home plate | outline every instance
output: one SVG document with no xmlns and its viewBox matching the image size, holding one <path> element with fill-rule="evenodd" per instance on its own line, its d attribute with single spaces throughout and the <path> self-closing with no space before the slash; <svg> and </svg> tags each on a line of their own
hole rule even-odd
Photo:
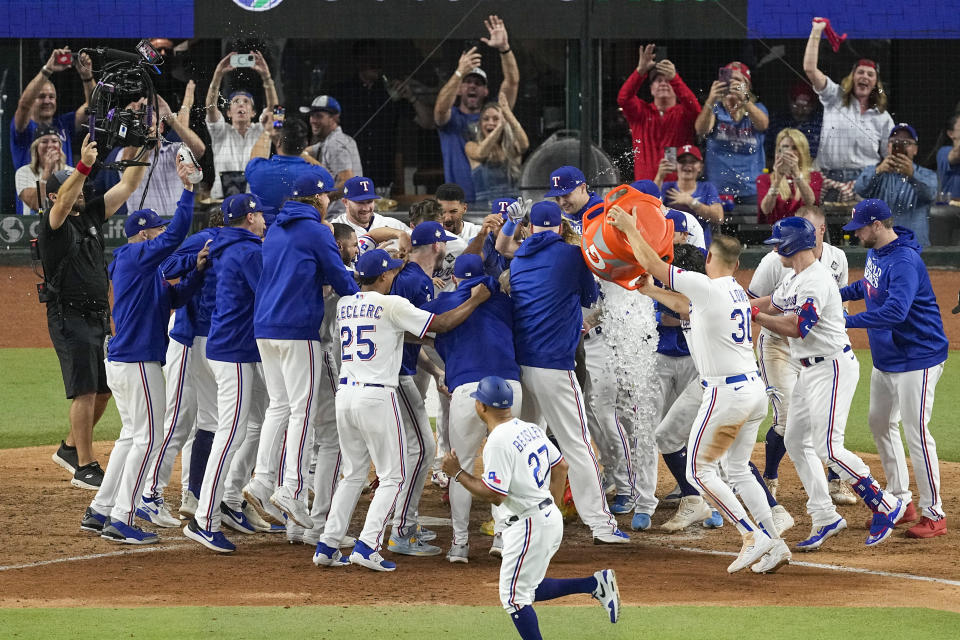
<svg viewBox="0 0 960 640">
<path fill-rule="evenodd" d="M 417 517 L 418 523 L 422 526 L 434 527 L 441 526 L 452 526 L 452 522 L 450 518 L 445 518 L 426 516 L 421 515 Z"/>
</svg>

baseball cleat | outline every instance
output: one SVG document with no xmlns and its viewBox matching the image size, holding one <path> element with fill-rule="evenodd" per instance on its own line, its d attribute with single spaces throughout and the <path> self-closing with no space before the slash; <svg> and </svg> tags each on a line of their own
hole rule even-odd
<svg viewBox="0 0 960 640">
<path fill-rule="evenodd" d="M 469 563 L 468 557 L 469 547 L 467 543 L 458 544 L 454 543 L 446 555 L 447 560 L 452 563 Z"/>
<path fill-rule="evenodd" d="M 265 521 L 248 502 L 244 501 L 242 511 L 247 521 L 254 530 L 259 533 L 269 533 L 274 532 L 275 527 L 279 529 L 279 532 L 286 532 L 285 528 L 278 525 L 274 525 Z"/>
<path fill-rule="evenodd" d="M 360 540 L 357 541 L 349 557 L 349 563 L 360 565 L 376 571 L 387 572 L 393 572 L 396 568 L 396 563 L 386 560 L 377 552 Z"/>
<path fill-rule="evenodd" d="M 89 506 L 85 511 L 84 515 L 81 521 L 80 528 L 83 530 L 98 533 L 102 533 L 107 517 L 96 512 Z"/>
<path fill-rule="evenodd" d="M 594 534 L 593 541 L 595 545 L 602 544 L 623 544 L 631 542 L 629 536 L 618 529 L 614 529 L 612 532 Z M 633 517 L 635 521 L 637 516 Z M 645 514 L 636 514 L 639 515 L 647 515 Z"/>
<path fill-rule="evenodd" d="M 322 542 L 318 542 L 315 551 L 313 558 L 313 564 L 318 567 L 323 566 L 344 566 L 350 563 L 349 559 L 338 550 L 327 545 Z"/>
<path fill-rule="evenodd" d="M 492 545 L 489 551 L 489 555 L 498 558 L 502 558 L 503 542 L 502 537 L 502 533 L 496 533 L 493 538 Z"/>
<path fill-rule="evenodd" d="M 91 490 L 99 490 L 105 473 L 96 460 L 86 465 L 78 466 L 71 481 L 71 485 L 75 487 Z"/>
<path fill-rule="evenodd" d="M 896 522 L 903 514 L 906 508 L 902 500 L 898 499 L 896 505 L 890 513 L 886 514 L 878 512 L 874 514 L 867 538 L 865 542 L 866 546 L 874 546 L 886 540 L 892 533 Z"/>
<path fill-rule="evenodd" d="M 768 491 L 775 500 L 779 485 L 779 478 L 768 478 L 764 477 L 764 482 L 766 485 Z"/>
<path fill-rule="evenodd" d="M 703 528 L 714 529 L 722 528 L 724 524 L 723 516 L 716 510 L 712 510 L 710 517 L 706 519 L 701 523 Z"/>
<path fill-rule="evenodd" d="M 648 530 L 652 525 L 650 514 L 641 513 L 637 513 L 635 513 L 631 521 L 631 529 L 635 531 L 640 530 Z"/>
<path fill-rule="evenodd" d="M 415 535 L 423 542 L 431 542 L 437 538 L 436 532 L 417 524 L 415 530 Z"/>
<path fill-rule="evenodd" d="M 253 507 L 263 520 L 271 524 L 285 526 L 285 520 L 282 512 L 273 505 L 270 501 L 271 496 L 269 490 L 264 488 L 256 481 L 250 481 L 242 490 L 242 494 L 250 506 Z"/>
<path fill-rule="evenodd" d="M 712 510 L 699 494 L 681 497 L 679 506 L 675 515 L 666 522 L 660 526 L 661 531 L 672 533 L 683 529 L 695 523 L 704 521 L 712 516 Z"/>
<path fill-rule="evenodd" d="M 906 531 L 906 537 L 910 538 L 927 539 L 947 534 L 946 518 L 942 516 L 939 520 L 934 520 L 924 515 L 917 524 Z"/>
<path fill-rule="evenodd" d="M 792 558 L 792 555 L 787 545 L 782 539 L 774 540 L 774 546 L 755 563 L 751 566 L 751 570 L 755 573 L 774 573 L 781 567 L 789 563 Z"/>
<path fill-rule="evenodd" d="M 189 489 L 184 488 L 181 497 L 181 505 L 178 512 L 181 520 L 188 520 L 194 517 L 198 506 L 198 496 L 194 495 Z"/>
<path fill-rule="evenodd" d="M 782 536 L 784 532 L 795 526 L 795 520 L 783 506 L 779 504 L 771 509 L 774 525 L 778 536 Z"/>
<path fill-rule="evenodd" d="M 858 500 L 851 490 L 848 484 L 839 479 L 828 481 L 828 488 L 830 496 L 834 505 L 844 506 L 857 504 Z"/>
<path fill-rule="evenodd" d="M 257 532 L 251 523 L 247 519 L 242 510 L 237 511 L 233 510 L 225 503 L 221 501 L 220 510 L 222 515 L 221 519 L 222 525 L 243 534 L 253 534 Z"/>
<path fill-rule="evenodd" d="M 115 542 L 142 545 L 156 543 L 159 539 L 156 533 L 146 532 L 136 526 L 132 526 L 120 521 L 111 518 L 106 520 L 101 535 L 102 538 Z"/>
<path fill-rule="evenodd" d="M 615 514 L 622 514 L 629 513 L 633 506 L 633 499 L 627 495 L 622 494 L 620 495 L 616 495 L 609 505 L 611 512 Z"/>
<path fill-rule="evenodd" d="M 679 485 L 675 485 L 673 489 L 659 502 L 666 506 L 674 506 L 678 505 L 682 497 L 682 492 Z"/>
<path fill-rule="evenodd" d="M 594 576 L 597 580 L 598 586 L 592 593 L 592 597 L 598 600 L 608 613 L 610 618 L 610 623 L 616 623 L 620 616 L 620 597 L 615 574 L 614 569 L 606 569 L 594 573 Z"/>
<path fill-rule="evenodd" d="M 838 534 L 843 530 L 847 528 L 847 523 L 844 518 L 840 517 L 833 522 L 822 525 L 814 525 L 809 538 L 796 544 L 795 548 L 800 551 L 812 551 L 819 550 L 824 542 L 828 539 Z"/>
<path fill-rule="evenodd" d="M 75 447 L 67 447 L 64 440 L 61 440 L 61 444 L 57 451 L 51 456 L 52 460 L 71 474 L 75 474 L 78 463 L 78 455 Z"/>
<path fill-rule="evenodd" d="M 191 519 L 187 526 L 183 527 L 183 534 L 188 538 L 198 542 L 205 547 L 213 551 L 220 553 L 230 553 L 236 550 L 236 546 L 226 538 L 224 534 L 220 531 L 215 532 L 207 530 L 201 529 L 195 519 Z"/>
<path fill-rule="evenodd" d="M 442 549 L 437 546 L 425 543 L 414 534 L 404 537 L 399 537 L 394 534 L 390 537 L 387 547 L 389 551 L 399 554 L 421 557 L 426 557 L 438 555 L 442 553 Z"/>
<path fill-rule="evenodd" d="M 749 531 L 743 537 L 743 543 L 738 558 L 727 567 L 728 573 L 735 573 L 746 567 L 754 564 L 764 555 L 773 548 L 775 543 L 771 538 L 761 531 Z"/>
<path fill-rule="evenodd" d="M 298 525 L 307 529 L 311 529 L 314 524 L 309 514 L 309 510 L 306 504 L 302 501 L 295 498 L 289 488 L 281 485 L 273 494 L 270 498 L 270 502 Z"/>
<path fill-rule="evenodd" d="M 141 500 L 141 505 L 137 508 L 136 513 L 138 517 L 159 527 L 170 528 L 179 527 L 180 523 L 179 519 L 173 517 L 166 506 L 162 497 L 156 497 L 156 498 L 144 496 Z"/>
</svg>

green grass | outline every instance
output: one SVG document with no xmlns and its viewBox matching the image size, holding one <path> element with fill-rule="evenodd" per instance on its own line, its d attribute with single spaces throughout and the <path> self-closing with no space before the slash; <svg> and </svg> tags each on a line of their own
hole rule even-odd
<svg viewBox="0 0 960 640">
<path fill-rule="evenodd" d="M 61 374 L 53 349 L 0 349 L 0 407 L 4 408 L 0 422 L 0 448 L 56 444 L 67 433 L 69 401 L 64 399 Z M 960 365 L 954 351 L 938 384 L 931 429 L 937 441 L 939 457 L 943 460 L 960 461 L 960 404 L 956 400 L 960 395 Z M 846 434 L 846 445 L 854 451 L 876 452 L 876 448 L 867 424 L 871 360 L 869 351 L 857 351 L 861 366 L 861 377 L 851 411 Z M 116 438 L 120 428 L 120 421 L 113 401 L 94 434 L 98 440 L 111 440 Z M 760 440 L 765 436 L 765 426 L 760 429 Z"/>
<path fill-rule="evenodd" d="M 250 638 L 303 637 L 323 639 L 397 638 L 519 638 L 504 610 L 490 607 L 408 605 L 385 607 L 280 607 L 88 609 L 0 609 L 0 624 L 5 638 L 75 638 L 83 629 L 114 637 L 144 639 L 212 637 Z M 625 607 L 619 623 L 610 626 L 599 606 L 568 607 L 539 605 L 537 609 L 543 636 L 554 640 L 596 638 L 607 640 L 630 639 L 684 640 L 707 637 L 713 640 L 789 640 L 842 639 L 847 640 L 874 640 L 878 637 L 950 637 L 960 622 L 960 614 L 924 609 L 859 608 L 717 607 Z"/>
</svg>

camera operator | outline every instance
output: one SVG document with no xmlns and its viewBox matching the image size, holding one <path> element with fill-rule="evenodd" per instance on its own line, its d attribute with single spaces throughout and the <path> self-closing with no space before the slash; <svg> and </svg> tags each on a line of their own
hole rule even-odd
<svg viewBox="0 0 960 640">
<path fill-rule="evenodd" d="M 94 458 L 92 443 L 94 426 L 102 415 L 111 394 L 106 381 L 104 361 L 104 342 L 109 329 L 108 281 L 104 252 L 103 225 L 127 199 L 143 178 L 146 167 L 132 167 L 126 170 L 120 182 L 102 196 L 87 201 L 82 191 L 97 156 L 96 143 L 85 136 L 81 151 L 81 159 L 74 171 L 58 171 L 47 180 L 46 188 L 51 205 L 48 215 L 43 218 L 38 235 L 38 245 L 44 270 L 47 293 L 47 316 L 49 332 L 60 363 L 67 398 L 72 400 L 70 411 L 70 433 L 53 457 L 54 461 L 75 473 L 71 485 L 96 491 L 102 483 L 103 471 Z M 138 150 L 130 148 L 120 155 L 122 159 L 133 157 Z"/>
</svg>

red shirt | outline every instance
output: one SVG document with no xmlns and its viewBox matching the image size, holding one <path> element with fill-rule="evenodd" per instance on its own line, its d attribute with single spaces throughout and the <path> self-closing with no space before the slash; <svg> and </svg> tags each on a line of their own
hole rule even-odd
<svg viewBox="0 0 960 640">
<path fill-rule="evenodd" d="M 623 112 L 631 131 L 634 155 L 634 180 L 654 179 L 666 147 L 679 147 L 694 143 L 694 123 L 701 107 L 695 96 L 678 74 L 669 82 L 677 97 L 677 103 L 665 111 L 662 117 L 654 103 L 641 100 L 636 94 L 648 76 L 634 70 L 619 90 L 617 102 Z"/>
<path fill-rule="evenodd" d="M 771 224 L 783 218 L 792 217 L 803 204 L 802 198 L 792 198 L 786 201 L 778 193 L 774 207 L 769 215 L 765 215 L 760 207 L 763 199 L 771 187 L 771 173 L 761 173 L 757 179 L 757 190 L 758 222 Z M 809 175 L 809 184 L 815 196 L 815 204 L 819 205 L 821 201 L 821 193 L 823 178 L 820 172 L 812 171 Z M 787 179 L 792 191 L 792 180 Z"/>
</svg>

